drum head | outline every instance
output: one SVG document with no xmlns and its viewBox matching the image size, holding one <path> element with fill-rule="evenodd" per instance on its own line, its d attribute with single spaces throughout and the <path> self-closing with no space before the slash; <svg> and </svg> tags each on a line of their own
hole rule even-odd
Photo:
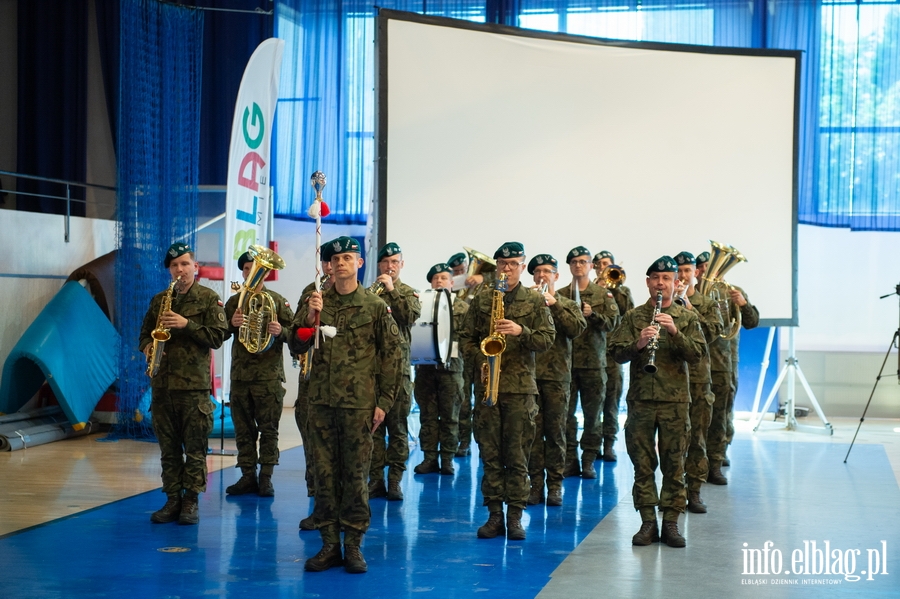
<svg viewBox="0 0 900 599">
<path fill-rule="evenodd" d="M 451 339 L 453 334 L 452 305 L 448 290 L 437 290 L 427 289 L 420 295 L 421 313 L 411 331 L 410 357 L 412 365 L 427 364 L 445 364 L 449 359 L 452 346 Z"/>
<path fill-rule="evenodd" d="M 451 340 L 453 332 L 452 303 L 449 292 L 445 289 L 436 290 L 437 296 L 434 305 L 434 322 L 438 325 L 434 327 L 434 340 L 438 355 L 438 359 L 445 364 L 449 361 L 451 348 Z"/>
</svg>

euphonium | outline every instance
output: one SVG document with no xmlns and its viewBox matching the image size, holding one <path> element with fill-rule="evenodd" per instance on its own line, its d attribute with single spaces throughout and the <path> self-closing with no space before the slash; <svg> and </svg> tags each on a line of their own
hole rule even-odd
<svg viewBox="0 0 900 599">
<path fill-rule="evenodd" d="M 600 272 L 599 277 L 606 289 L 616 289 L 626 281 L 626 275 L 624 269 L 620 266 L 614 264 L 606 267 Z"/>
<path fill-rule="evenodd" d="M 738 334 L 742 321 L 740 309 L 737 305 L 730 301 L 729 293 L 734 287 L 723 280 L 724 276 L 732 267 L 741 262 L 748 261 L 740 252 L 733 247 L 710 240 L 712 249 L 708 266 L 697 288 L 700 293 L 707 296 L 717 304 L 727 329 L 719 336 L 724 339 L 732 339 Z"/>
<path fill-rule="evenodd" d="M 655 363 L 656 352 L 659 347 L 659 338 L 661 329 L 661 325 L 656 321 L 656 317 L 660 314 L 662 306 L 663 294 L 660 290 L 657 295 L 656 300 L 656 304 L 654 312 L 651 318 L 651 325 L 656 327 L 656 334 L 646 346 L 650 351 L 647 363 L 643 367 L 644 372 L 650 374 L 654 374 L 659 370 Z"/>
<path fill-rule="evenodd" d="M 271 347 L 275 338 L 267 332 L 268 325 L 273 319 L 277 319 L 277 308 L 271 296 L 262 289 L 264 279 L 270 271 L 284 269 L 285 262 L 273 251 L 258 245 L 251 245 L 247 251 L 253 261 L 251 270 L 243 284 L 239 287 L 240 291 L 238 305 L 244 315 L 244 321 L 239 331 L 238 340 L 252 354 L 262 353 Z M 233 290 L 236 284 L 232 284 Z"/>
<path fill-rule="evenodd" d="M 468 255 L 469 265 L 466 274 L 467 279 L 475 275 L 496 271 L 496 262 L 488 256 L 471 248 L 465 246 L 463 248 Z M 481 289 L 482 283 L 474 287 L 461 289 L 457 293 L 457 298 L 462 299 L 467 299 L 472 297 Z"/>
<path fill-rule="evenodd" d="M 486 361 L 482 366 L 482 380 L 485 386 L 485 394 L 483 400 L 483 404 L 489 407 L 496 405 L 498 399 L 501 356 L 506 348 L 506 340 L 504 334 L 496 332 L 496 324 L 499 320 L 504 319 L 504 293 L 507 288 L 507 274 L 500 274 L 494 284 L 492 299 L 491 316 L 488 336 L 481 341 L 480 346 L 482 352 L 486 357 Z"/>
<path fill-rule="evenodd" d="M 158 374 L 165 344 L 171 337 L 170 329 L 163 327 L 161 320 L 164 313 L 171 310 L 175 286 L 182 278 L 179 276 L 171 282 L 163 297 L 158 314 L 157 325 L 151 334 L 153 340 L 150 351 L 147 356 L 147 375 L 152 378 Z"/>
</svg>

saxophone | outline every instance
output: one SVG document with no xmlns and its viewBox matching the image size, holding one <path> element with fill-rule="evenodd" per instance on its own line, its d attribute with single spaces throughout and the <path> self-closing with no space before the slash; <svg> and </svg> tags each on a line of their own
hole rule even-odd
<svg viewBox="0 0 900 599">
<path fill-rule="evenodd" d="M 161 320 L 164 313 L 171 310 L 173 298 L 175 293 L 175 287 L 181 280 L 180 276 L 171 282 L 163 297 L 158 314 L 157 325 L 151 334 L 153 340 L 151 349 L 147 357 L 147 375 L 152 378 L 158 374 L 165 344 L 170 339 L 171 335 L 170 330 L 162 326 Z"/>
<path fill-rule="evenodd" d="M 482 404 L 490 407 L 495 406 L 498 400 L 501 355 L 506 349 L 505 334 L 497 333 L 495 329 L 497 321 L 504 319 L 504 293 L 507 288 L 507 274 L 500 274 L 495 282 L 492 297 L 491 317 L 488 336 L 481 341 L 480 346 L 482 352 L 488 360 L 482 365 L 482 381 L 485 386 L 485 393 Z"/>
</svg>

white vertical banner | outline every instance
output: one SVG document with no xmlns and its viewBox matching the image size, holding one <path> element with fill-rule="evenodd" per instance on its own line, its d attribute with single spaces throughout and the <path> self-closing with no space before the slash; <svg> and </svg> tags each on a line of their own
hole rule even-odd
<svg viewBox="0 0 900 599">
<path fill-rule="evenodd" d="M 262 42 L 253 53 L 246 66 L 237 97 L 230 144 L 226 197 L 224 279 L 227 296 L 231 281 L 242 282 L 242 276 L 236 261 L 253 243 L 267 247 L 270 235 L 269 226 L 272 209 L 270 202 L 270 167 L 271 141 L 285 41 L 275 38 L 270 38 Z M 230 394 L 231 339 L 224 348 L 222 377 L 223 397 L 227 399 Z"/>
</svg>

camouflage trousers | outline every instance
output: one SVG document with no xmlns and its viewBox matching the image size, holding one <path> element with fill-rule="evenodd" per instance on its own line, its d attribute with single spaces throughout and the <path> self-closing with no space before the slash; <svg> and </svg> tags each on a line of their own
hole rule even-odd
<svg viewBox="0 0 900 599">
<path fill-rule="evenodd" d="M 368 499 L 368 474 L 372 450 L 372 436 L 371 431 L 373 411 L 368 409 L 356 409 L 334 408 L 324 405 L 310 404 L 307 425 L 310 449 L 313 455 L 314 472 L 316 495 L 314 504 L 313 519 L 324 543 L 340 543 L 340 527 L 345 527 L 345 543 L 356 544 L 369 527 L 371 515 Z"/>
<path fill-rule="evenodd" d="M 580 399 L 584 422 L 584 427 L 581 439 L 581 446 L 582 452 L 588 455 L 595 455 L 599 452 L 601 445 L 601 431 L 607 424 L 601 424 L 601 414 L 604 410 L 605 389 L 607 376 L 604 370 L 573 368 L 567 415 L 566 440 L 567 445 L 566 456 L 567 461 L 576 460 L 578 443 L 576 410 L 579 397 Z M 617 420 L 615 426 L 610 434 L 614 437 L 618 429 Z M 617 419 L 618 410 L 617 405 L 615 410 Z"/>
<path fill-rule="evenodd" d="M 566 421 L 568 406 L 569 381 L 537 380 L 539 392 L 537 400 L 539 410 L 535 418 L 535 432 L 529 460 L 529 472 L 532 485 L 539 484 L 543 487 L 546 470 L 546 481 L 549 489 L 560 489 L 562 484 L 566 450 Z"/>
<path fill-rule="evenodd" d="M 307 423 L 309 410 L 308 396 L 309 380 L 305 379 L 301 375 L 299 380 L 297 398 L 294 405 L 294 411 L 295 421 L 301 435 L 303 451 L 306 465 L 305 478 L 309 497 L 315 495 L 313 455 L 309 447 L 309 436 Z"/>
<path fill-rule="evenodd" d="M 388 481 L 400 482 L 406 469 L 406 465 L 409 455 L 408 417 L 411 409 L 411 397 L 412 383 L 409 376 L 403 376 L 401 384 L 393 405 L 386 415 L 384 421 L 373 434 L 373 448 L 370 469 L 370 480 L 384 480 L 384 467 L 388 465 Z"/>
<path fill-rule="evenodd" d="M 712 372 L 712 392 L 715 397 L 707 439 L 707 453 L 709 461 L 711 467 L 720 467 L 724 459 L 727 446 L 728 414 L 728 405 L 733 405 L 735 390 L 732 381 L 731 372 Z"/>
<path fill-rule="evenodd" d="M 469 362 L 464 361 L 462 394 L 461 398 L 458 421 L 459 421 L 459 443 L 464 444 L 471 442 L 472 428 L 473 396 L 473 388 L 480 375 L 476 371 L 476 367 Z"/>
<path fill-rule="evenodd" d="M 735 434 L 734 423 L 734 409 L 738 387 L 738 380 L 739 364 L 735 361 L 732 376 L 732 386 L 734 390 L 726 407 L 728 413 L 726 421 L 726 447 L 732 443 Z"/>
<path fill-rule="evenodd" d="M 690 427 L 689 412 L 690 402 L 635 401 L 628 401 L 628 414 L 625 426 L 626 447 L 635 471 L 632 494 L 635 510 L 657 506 L 662 510 L 672 510 L 683 513 L 686 506 L 687 494 L 684 481 L 684 456 Z M 660 467 L 663 477 L 661 491 L 657 491 L 655 477 L 656 467 Z"/>
<path fill-rule="evenodd" d="M 608 356 L 606 374 L 607 372 L 607 378 L 603 408 L 602 433 L 604 437 L 615 437 L 619 431 L 619 425 L 618 421 L 619 413 L 619 408 L 623 387 L 624 366 L 616 363 L 612 358 Z"/>
<path fill-rule="evenodd" d="M 483 467 L 481 489 L 485 505 L 492 511 L 500 511 L 504 502 L 513 507 L 525 508 L 530 489 L 528 470 L 528 460 L 534 436 L 534 420 L 537 410 L 535 395 L 500 393 L 496 405 L 489 407 L 479 401 L 475 402 L 473 427 Z"/>
<path fill-rule="evenodd" d="M 183 490 L 200 493 L 206 491 L 208 438 L 212 430 L 214 405 L 207 390 L 186 390 L 172 391 L 164 389 L 153 389 L 151 402 L 152 424 L 159 443 L 162 472 L 162 491 L 168 495 L 178 494 Z"/>
<path fill-rule="evenodd" d="M 458 447 L 459 429 L 458 423 L 460 402 L 462 394 L 463 381 L 462 372 L 453 372 L 433 367 L 417 368 L 415 384 L 415 398 L 420 410 L 420 443 L 426 459 L 437 459 L 439 453 L 447 460 L 452 460 Z"/>
<path fill-rule="evenodd" d="M 242 470 L 255 470 L 257 463 L 264 465 L 277 465 L 279 461 L 278 439 L 280 418 L 283 411 L 283 399 L 286 392 L 280 380 L 264 380 L 259 382 L 232 381 L 231 392 L 231 411 L 235 432 L 235 439 L 238 452 L 237 465 Z"/>
<path fill-rule="evenodd" d="M 701 486 L 707 479 L 709 468 L 709 462 L 707 454 L 707 434 L 710 423 L 714 398 L 709 383 L 697 384 L 691 383 L 690 388 L 691 399 L 690 416 L 690 429 L 688 443 L 688 448 L 685 460 L 685 468 L 687 487 L 687 491 L 700 491 Z"/>
</svg>

